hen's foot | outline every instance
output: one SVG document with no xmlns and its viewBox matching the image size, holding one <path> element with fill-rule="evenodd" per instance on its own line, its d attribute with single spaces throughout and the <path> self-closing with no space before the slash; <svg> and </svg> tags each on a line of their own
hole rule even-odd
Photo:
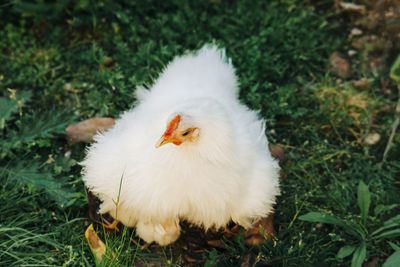
<svg viewBox="0 0 400 267">
<path fill-rule="evenodd" d="M 118 225 L 120 221 L 119 220 L 115 220 L 111 223 L 104 218 L 103 217 L 103 221 L 102 225 L 106 228 L 110 230 L 115 230 L 119 232 L 119 229 L 117 225 Z"/>
<path fill-rule="evenodd" d="M 145 223 L 139 221 L 136 226 L 136 231 L 138 236 L 148 243 L 150 243 L 154 241 L 158 243 L 159 245 L 164 246 L 168 245 L 176 241 L 180 235 L 180 231 L 181 229 L 178 220 L 172 220 L 162 223 L 153 223 L 149 222 Z"/>
</svg>

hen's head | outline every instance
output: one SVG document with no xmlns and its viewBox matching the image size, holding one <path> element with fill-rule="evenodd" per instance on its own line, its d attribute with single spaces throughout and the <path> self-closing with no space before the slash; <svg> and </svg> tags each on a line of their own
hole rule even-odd
<svg viewBox="0 0 400 267">
<path fill-rule="evenodd" d="M 193 123 L 190 117 L 183 115 L 179 114 L 175 114 L 168 120 L 166 129 L 156 144 L 156 148 L 166 144 L 171 143 L 178 146 L 186 142 L 194 142 L 198 139 L 200 131 Z"/>
</svg>

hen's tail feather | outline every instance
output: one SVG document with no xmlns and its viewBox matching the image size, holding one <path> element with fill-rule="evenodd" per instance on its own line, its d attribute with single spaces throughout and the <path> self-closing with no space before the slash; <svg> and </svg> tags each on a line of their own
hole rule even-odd
<svg viewBox="0 0 400 267">
<path fill-rule="evenodd" d="M 203 55 L 207 56 L 209 55 L 211 56 L 218 55 L 219 58 L 223 61 L 231 66 L 232 66 L 232 62 L 231 58 L 227 57 L 225 48 L 219 48 L 216 44 L 212 43 L 213 44 L 206 44 L 199 50 L 197 54 L 199 55 Z"/>
</svg>

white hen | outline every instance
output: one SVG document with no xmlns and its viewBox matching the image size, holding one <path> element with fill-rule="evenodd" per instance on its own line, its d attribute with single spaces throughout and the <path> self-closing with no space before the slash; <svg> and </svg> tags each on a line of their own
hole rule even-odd
<svg viewBox="0 0 400 267">
<path fill-rule="evenodd" d="M 87 157 L 83 163 L 83 179 L 86 185 L 102 202 L 99 213 L 109 213 L 127 226 L 135 226 L 137 234 L 147 242 L 155 241 L 161 245 L 166 245 L 175 241 L 180 235 L 179 220 L 185 220 L 206 229 L 213 227 L 218 228 L 224 227 L 232 220 L 247 229 L 255 222 L 272 212 L 276 197 L 279 193 L 279 166 L 269 153 L 264 121 L 238 101 L 238 87 L 233 67 L 223 51 L 212 45 L 207 45 L 196 53 L 178 57 L 169 64 L 150 90 L 140 89 L 136 92 L 139 102 L 136 107 L 122 115 L 111 130 L 96 137 L 95 142 L 89 149 Z"/>
</svg>

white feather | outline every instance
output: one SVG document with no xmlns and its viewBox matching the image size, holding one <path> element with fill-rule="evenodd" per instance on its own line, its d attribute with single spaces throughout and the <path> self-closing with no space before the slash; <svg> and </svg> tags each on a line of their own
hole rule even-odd
<svg viewBox="0 0 400 267">
<path fill-rule="evenodd" d="M 83 179 L 87 187 L 99 197 L 102 202 L 100 213 L 108 212 L 128 226 L 136 226 L 138 235 L 148 242 L 155 241 L 163 245 L 173 242 L 179 237 L 179 221 L 184 219 L 206 229 L 213 227 L 219 228 L 225 226 L 232 220 L 246 228 L 251 227 L 252 223 L 261 218 L 266 216 L 272 211 L 275 198 L 279 193 L 279 166 L 269 153 L 264 121 L 238 101 L 238 86 L 232 65 L 223 50 L 208 44 L 196 53 L 176 58 L 169 64 L 150 90 L 141 89 L 137 93 L 139 103 L 135 108 L 123 114 L 112 129 L 96 137 L 96 141 L 88 150 L 87 156 L 83 164 Z M 178 146 L 170 144 L 155 149 L 155 144 L 165 130 L 169 118 L 177 113 L 183 114 L 185 123 L 194 124 L 199 130 L 199 139 L 195 142 L 188 142 Z M 119 194 L 118 212 L 115 204 Z"/>
</svg>

